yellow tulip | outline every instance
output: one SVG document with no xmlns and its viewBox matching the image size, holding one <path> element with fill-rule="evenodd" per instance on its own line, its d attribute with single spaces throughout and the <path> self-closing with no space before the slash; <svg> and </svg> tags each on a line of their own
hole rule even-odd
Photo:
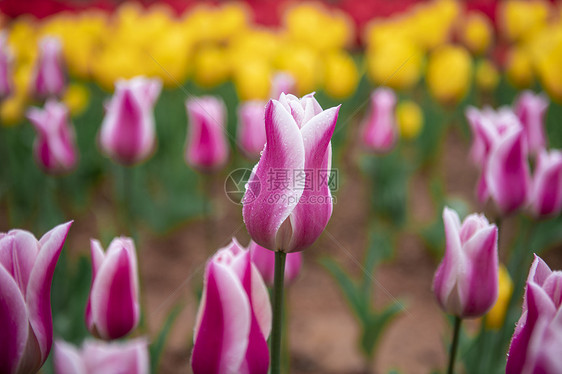
<svg viewBox="0 0 562 374">
<path fill-rule="evenodd" d="M 234 80 L 239 99 L 242 101 L 253 100 L 264 100 L 268 99 L 271 88 L 271 79 L 272 73 L 271 68 L 268 63 L 258 60 L 250 60 L 245 64 L 237 67 L 234 72 Z"/>
<path fill-rule="evenodd" d="M 401 136 L 406 139 L 415 139 L 420 133 L 424 124 L 424 117 L 423 112 L 419 105 L 412 101 L 401 101 L 396 108 L 396 113 L 397 121 L 400 133 Z"/>
<path fill-rule="evenodd" d="M 445 45 L 436 50 L 430 55 L 427 68 L 426 81 L 430 92 L 439 102 L 447 104 L 454 104 L 461 100 L 467 93 L 470 86 L 472 75 L 472 63 L 470 55 L 466 49 L 460 46 L 452 45 Z"/>
<path fill-rule="evenodd" d="M 489 48 L 493 41 L 493 27 L 488 17 L 480 13 L 474 12 L 469 14 L 463 23 L 460 32 L 462 41 L 467 48 L 476 55 L 480 55 L 486 52 Z"/>
<path fill-rule="evenodd" d="M 478 88 L 484 91 L 493 91 L 497 86 L 499 82 L 499 73 L 495 65 L 491 61 L 487 60 L 481 60 L 476 64 L 475 71 L 475 80 Z"/>
<path fill-rule="evenodd" d="M 289 73 L 296 79 L 297 93 L 300 96 L 307 94 L 318 88 L 323 74 L 321 61 L 317 53 L 313 50 L 302 45 L 292 44 L 283 46 L 276 58 L 276 66 L 277 70 L 285 71 Z"/>
<path fill-rule="evenodd" d="M 503 325 L 507 309 L 513 290 L 513 283 L 507 270 L 503 264 L 500 264 L 499 269 L 499 280 L 498 297 L 496 302 L 490 311 L 485 315 L 485 326 L 489 329 L 500 329 Z"/>
<path fill-rule="evenodd" d="M 433 49 L 449 41 L 451 37 L 451 31 L 460 13 L 460 7 L 458 2 L 453 0 L 437 0 L 423 5 L 414 10 L 411 18 L 412 28 L 412 36 L 421 46 L 427 50 Z"/>
<path fill-rule="evenodd" d="M 534 82 L 533 64 L 529 53 L 525 49 L 516 47 L 510 51 L 507 59 L 506 74 L 508 81 L 517 88 L 521 89 L 529 87 Z"/>
<path fill-rule="evenodd" d="M 24 111 L 26 107 L 27 101 L 25 96 L 20 94 L 16 94 L 7 98 L 0 103 L 0 121 L 1 125 L 6 126 L 11 126 L 15 125 L 19 123 L 23 120 Z"/>
<path fill-rule="evenodd" d="M 338 51 L 327 54 L 324 59 L 325 69 L 324 88 L 327 94 L 336 99 L 342 99 L 351 95 L 355 90 L 358 84 L 359 76 L 355 63 L 351 57 L 346 53 L 342 51 Z"/>
<path fill-rule="evenodd" d="M 227 80 L 230 74 L 230 68 L 227 62 L 227 55 L 224 48 L 211 45 L 207 45 L 198 50 L 196 53 L 194 61 L 194 79 L 196 83 L 203 87 L 213 87 Z"/>
<path fill-rule="evenodd" d="M 550 12 L 549 5 L 543 1 L 510 0 L 500 3 L 499 14 L 499 21 L 501 32 L 510 40 L 514 41 L 532 37 L 533 34 L 545 26 Z"/>
<path fill-rule="evenodd" d="M 89 101 L 90 93 L 88 89 L 85 85 L 76 83 L 71 83 L 67 88 L 65 93 L 63 97 L 63 102 L 66 104 L 70 111 L 71 115 L 75 116 L 80 114 L 87 108 Z"/>
</svg>

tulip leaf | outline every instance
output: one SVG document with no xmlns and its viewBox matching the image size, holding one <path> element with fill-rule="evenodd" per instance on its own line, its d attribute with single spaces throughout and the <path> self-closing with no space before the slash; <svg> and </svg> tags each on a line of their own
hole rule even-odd
<svg viewBox="0 0 562 374">
<path fill-rule="evenodd" d="M 353 311 L 360 320 L 366 320 L 365 306 L 360 294 L 359 290 L 354 281 L 334 260 L 325 257 L 325 258 L 320 259 L 320 263 L 326 268 L 335 279 L 343 292 Z"/>
<path fill-rule="evenodd" d="M 157 373 L 159 365 L 166 343 L 168 337 L 175 320 L 178 316 L 182 309 L 180 305 L 176 305 L 171 311 L 168 315 L 162 326 L 158 335 L 152 343 L 149 348 L 150 353 L 150 357 L 151 373 Z"/>
</svg>

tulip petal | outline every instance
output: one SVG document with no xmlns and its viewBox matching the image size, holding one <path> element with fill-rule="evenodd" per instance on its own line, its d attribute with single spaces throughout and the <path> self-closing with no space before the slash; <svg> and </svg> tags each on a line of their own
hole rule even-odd
<svg viewBox="0 0 562 374">
<path fill-rule="evenodd" d="M 78 349 L 72 345 L 60 340 L 55 341 L 54 364 L 56 374 L 88 374 L 87 370 Z"/>
<path fill-rule="evenodd" d="M 90 243 L 92 262 L 92 276 L 91 289 L 93 286 L 94 280 L 96 279 L 96 275 L 104 260 L 105 256 L 101 243 L 97 240 L 91 239 Z M 91 292 L 89 295 L 85 313 L 85 319 L 86 325 L 90 331 L 94 328 L 94 321 L 92 312 L 91 299 Z"/>
<path fill-rule="evenodd" d="M 37 239 L 29 232 L 22 230 L 13 230 L 0 240 L 0 262 L 4 267 L 13 277 L 22 293 L 25 299 L 27 291 L 27 286 L 31 272 L 33 268 L 37 255 L 39 249 Z"/>
<path fill-rule="evenodd" d="M 82 354 L 89 374 L 125 373 L 138 374 L 149 374 L 148 341 L 144 338 L 138 338 L 120 342 L 115 342 L 109 343 L 91 340 L 87 340 L 83 345 Z"/>
</svg>

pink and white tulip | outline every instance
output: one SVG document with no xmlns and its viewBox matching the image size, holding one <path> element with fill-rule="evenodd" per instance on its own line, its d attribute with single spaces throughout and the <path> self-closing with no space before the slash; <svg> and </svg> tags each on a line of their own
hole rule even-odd
<svg viewBox="0 0 562 374">
<path fill-rule="evenodd" d="M 265 282 L 268 286 L 272 287 L 274 282 L 275 255 L 274 252 L 263 247 L 252 241 L 251 241 L 248 248 L 251 254 L 252 261 L 260 272 Z M 302 264 L 302 252 L 295 252 L 293 253 L 288 253 L 285 262 L 285 269 L 284 280 L 285 284 L 288 284 L 295 280 L 299 274 Z"/>
<path fill-rule="evenodd" d="M 337 121 L 339 106 L 323 110 L 311 93 L 300 99 L 292 95 L 281 94 L 279 101 L 273 99 L 268 102 L 265 112 L 265 123 L 267 143 L 250 179 L 243 200 L 243 218 L 251 238 L 257 243 L 267 249 L 289 253 L 303 250 L 313 244 L 326 227 L 332 213 L 333 205 L 328 179 L 331 171 L 331 139 Z"/>
<path fill-rule="evenodd" d="M 160 93 L 162 85 L 160 79 L 150 79 L 140 76 L 127 80 L 120 80 L 116 82 L 114 95 L 106 105 L 106 113 L 100 130 L 99 141 L 102 151 L 117 162 L 126 165 L 132 165 L 144 161 L 153 153 L 156 143 L 154 112 L 154 106 Z"/>
<path fill-rule="evenodd" d="M 13 54 L 7 42 L 8 37 L 6 32 L 2 31 L 0 34 L 0 100 L 5 98 L 9 96 L 13 91 L 13 77 L 12 72 Z"/>
<path fill-rule="evenodd" d="M 296 81 L 290 73 L 286 72 L 278 72 L 272 77 L 271 83 L 270 98 L 278 100 L 281 94 L 283 93 L 287 95 L 296 93 Z"/>
<path fill-rule="evenodd" d="M 498 294 L 498 251 L 497 240 L 498 234 L 497 227 L 489 222 L 483 215 L 473 214 L 469 215 L 462 224 L 457 213 L 446 206 L 443 213 L 446 241 L 445 255 L 435 274 L 433 285 L 433 290 L 442 309 L 447 313 L 462 318 L 472 318 L 482 316 L 495 304 Z"/>
<path fill-rule="evenodd" d="M 229 151 L 228 142 L 226 138 L 226 108 L 224 102 L 219 98 L 211 96 L 205 96 L 186 101 L 186 106 L 189 124 L 187 145 L 185 155 L 185 159 L 188 164 L 198 170 L 208 172 L 214 171 L 221 168 L 228 161 Z"/>
<path fill-rule="evenodd" d="M 540 257 L 536 256 L 531 267 L 527 281 L 521 316 L 516 326 L 509 350 L 506 370 L 506 374 L 529 374 L 540 373 L 554 374 L 562 372 L 562 362 L 560 358 L 562 351 L 562 271 L 552 271 Z"/>
<path fill-rule="evenodd" d="M 65 104 L 49 99 L 45 104 L 44 109 L 36 108 L 32 108 L 27 111 L 27 117 L 35 128 L 37 132 L 38 136 L 34 144 L 34 154 L 36 161 L 46 173 L 53 174 L 59 174 L 71 171 L 76 166 L 78 159 L 78 153 L 76 148 L 75 133 L 69 118 L 69 111 Z"/>
<path fill-rule="evenodd" d="M 93 340 L 86 340 L 80 348 L 61 340 L 55 342 L 54 359 L 55 374 L 150 374 L 148 346 L 148 341 L 144 337 L 131 340 L 122 342 L 108 342 Z"/>
<path fill-rule="evenodd" d="M 203 294 L 197 315 L 194 336 L 194 346 L 191 360 L 191 364 L 194 374 L 267 374 L 269 366 L 269 353 L 267 342 L 271 329 L 272 315 L 268 292 L 257 268 L 252 264 L 249 252 L 241 247 L 234 238 L 230 245 L 218 251 L 206 265 Z"/>
<path fill-rule="evenodd" d="M 139 288 L 136 250 L 132 239 L 125 237 L 114 238 L 105 253 L 99 241 L 91 239 L 92 271 L 92 282 L 85 317 L 87 328 L 95 336 L 107 340 L 118 339 L 130 333 L 137 325 L 140 319 Z"/>
<path fill-rule="evenodd" d="M 51 308 L 51 284 L 57 261 L 65 241 L 72 221 L 54 228 L 47 233 L 38 241 L 30 232 L 22 230 L 12 230 L 7 233 L 0 233 L 0 330 L 2 334 L 0 341 L 0 373 L 15 374 L 34 373 L 39 370 L 49 355 L 52 346 L 53 330 Z"/>
<path fill-rule="evenodd" d="M 35 96 L 42 98 L 53 96 L 61 96 L 65 90 L 66 84 L 65 69 L 62 54 L 62 43 L 57 37 L 51 36 L 45 36 L 39 42 L 39 53 L 32 80 L 32 87 L 31 89 Z"/>
<path fill-rule="evenodd" d="M 519 95 L 515 105 L 515 112 L 524 128 L 525 136 L 529 152 L 535 154 L 542 150 L 546 147 L 546 140 L 545 133 L 544 116 L 549 104 L 548 98 L 542 94 L 536 94 L 531 91 L 525 91 Z"/>
<path fill-rule="evenodd" d="M 238 123 L 237 140 L 238 144 L 245 156 L 251 159 L 259 159 L 261 153 L 266 143 L 265 122 L 265 107 L 266 103 L 262 101 L 249 101 L 240 104 L 238 109 L 239 125 Z"/>
<path fill-rule="evenodd" d="M 562 152 L 557 150 L 548 151 L 543 150 L 538 153 L 537 162 L 534 172 L 532 183 L 531 191 L 529 195 L 529 207 L 534 216 L 550 216 L 559 214 L 562 209 Z"/>
<path fill-rule="evenodd" d="M 393 149 L 397 139 L 398 131 L 395 117 L 396 95 L 391 89 L 382 87 L 377 89 L 371 94 L 370 111 L 363 123 L 362 139 L 365 146 L 370 150 L 377 153 L 386 153 Z"/>
</svg>

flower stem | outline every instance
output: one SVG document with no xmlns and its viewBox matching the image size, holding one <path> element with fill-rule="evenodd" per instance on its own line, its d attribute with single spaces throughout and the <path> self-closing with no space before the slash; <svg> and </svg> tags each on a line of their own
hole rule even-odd
<svg viewBox="0 0 562 374">
<path fill-rule="evenodd" d="M 449 360 L 449 364 L 447 372 L 449 374 L 453 374 L 454 365 L 455 361 L 456 354 L 457 352 L 460 329 L 461 324 L 462 320 L 460 317 L 455 316 L 454 327 L 453 338 L 450 350 Z"/>
<path fill-rule="evenodd" d="M 284 273 L 285 267 L 286 253 L 279 251 L 275 251 L 275 258 L 274 282 L 273 295 L 273 317 L 270 347 L 271 363 L 271 374 L 280 374 L 281 354 L 281 345 L 283 305 Z"/>
</svg>

